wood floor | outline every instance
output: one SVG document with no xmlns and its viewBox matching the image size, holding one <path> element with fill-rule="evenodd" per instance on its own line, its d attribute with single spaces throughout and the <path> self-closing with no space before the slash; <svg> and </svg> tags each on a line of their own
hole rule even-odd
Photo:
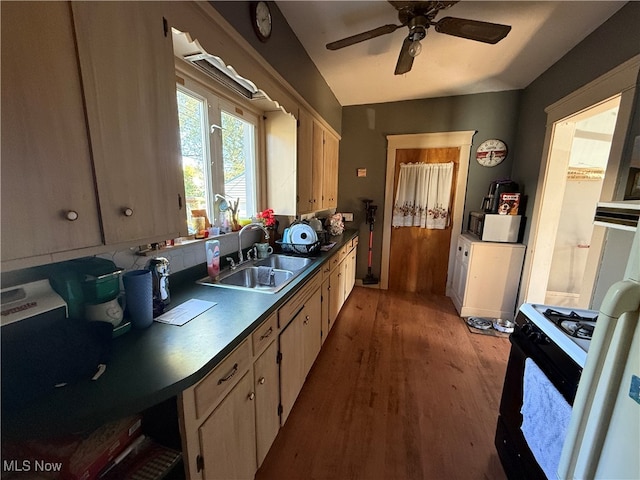
<svg viewBox="0 0 640 480">
<path fill-rule="evenodd" d="M 457 315 L 451 301 L 446 297 L 392 292 L 356 287 L 351 294 L 326 342 L 288 419 L 256 476 L 256 480 L 315 479 L 407 479 L 505 479 L 493 442 L 499 402 L 510 343 L 507 339 L 470 333 Z"/>
</svg>

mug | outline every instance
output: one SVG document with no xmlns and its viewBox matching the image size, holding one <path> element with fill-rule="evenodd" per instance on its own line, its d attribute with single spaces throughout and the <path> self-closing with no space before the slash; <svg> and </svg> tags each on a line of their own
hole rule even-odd
<svg viewBox="0 0 640 480">
<path fill-rule="evenodd" d="M 273 247 L 268 243 L 256 243 L 255 245 L 257 252 L 257 256 L 259 259 L 263 259 L 268 257 L 272 252 L 273 254 Z"/>
</svg>

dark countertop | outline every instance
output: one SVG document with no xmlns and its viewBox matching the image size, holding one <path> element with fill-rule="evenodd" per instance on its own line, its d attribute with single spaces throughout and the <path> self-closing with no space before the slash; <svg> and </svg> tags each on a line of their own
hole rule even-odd
<svg viewBox="0 0 640 480">
<path fill-rule="evenodd" d="M 346 230 L 342 236 L 331 238 L 337 244 L 327 252 L 321 252 L 304 271 L 280 292 L 270 294 L 199 285 L 194 282 L 206 274 L 206 269 L 193 269 L 197 277 L 187 278 L 183 272 L 179 272 L 181 284 L 174 285 L 174 275 L 170 280 L 172 308 L 192 298 L 216 302 L 215 306 L 181 327 L 154 322 L 151 327 L 143 330 L 132 330 L 114 340 L 111 359 L 104 374 L 96 381 L 85 381 L 54 390 L 51 394 L 41 398 L 18 411 L 2 412 L 2 438 L 17 438 L 42 437 L 89 430 L 113 420 L 137 413 L 175 396 L 201 379 L 223 359 L 272 313 L 289 299 L 320 267 L 334 253 L 358 234 L 358 230 Z"/>
</svg>

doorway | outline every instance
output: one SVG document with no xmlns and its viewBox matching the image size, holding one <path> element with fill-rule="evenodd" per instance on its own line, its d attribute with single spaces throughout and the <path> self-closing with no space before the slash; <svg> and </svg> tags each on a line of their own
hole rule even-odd
<svg viewBox="0 0 640 480">
<path fill-rule="evenodd" d="M 621 97 L 617 96 L 612 99 L 562 121 L 562 126 L 558 126 L 552 142 L 551 156 L 556 161 L 566 161 L 566 173 L 558 177 L 552 188 L 557 189 L 558 196 L 563 192 L 560 206 L 559 219 L 549 272 L 548 283 L 544 303 L 573 308 L 588 308 L 595 280 L 589 272 L 585 277 L 588 257 L 592 248 L 597 257 L 601 256 L 602 242 L 591 241 L 593 232 L 593 217 L 597 203 L 600 199 Z M 568 152 L 555 152 L 556 146 L 555 135 L 566 135 L 559 130 L 566 130 L 566 134 L 570 136 L 570 147 Z M 546 199 L 546 194 L 543 203 L 552 202 L 549 206 L 543 206 L 544 211 L 554 207 L 555 198 Z"/>
<path fill-rule="evenodd" d="M 425 293 L 441 295 L 445 296 L 448 264 L 448 256 L 452 227 L 451 223 L 443 229 L 422 228 L 418 226 L 393 228 L 391 234 L 389 278 L 389 290 L 417 293 Z M 456 205 L 455 188 L 458 169 L 460 147 L 449 147 L 445 148 L 421 149 L 396 149 L 396 161 L 394 177 L 394 193 L 397 189 L 401 164 L 414 164 L 418 163 L 435 164 L 453 163 L 453 171 L 450 202 L 450 212 L 454 211 Z"/>
<path fill-rule="evenodd" d="M 547 127 L 538 185 L 531 221 L 531 228 L 519 302 L 561 305 L 594 309 L 600 308 L 592 300 L 605 239 L 605 228 L 592 226 L 597 201 L 611 201 L 617 197 L 624 145 L 632 115 L 640 60 L 637 56 L 545 109 L 547 116 Z M 594 163 L 593 170 L 576 168 L 582 161 L 592 162 L 597 154 L 601 167 Z M 577 205 L 572 205 L 577 195 L 583 195 Z"/>
<path fill-rule="evenodd" d="M 394 196 L 394 179 L 397 151 L 404 149 L 421 149 L 458 148 L 458 169 L 453 188 L 452 198 L 455 198 L 455 203 L 452 207 L 451 216 L 451 237 L 448 244 L 440 247 L 448 250 L 447 272 L 452 271 L 456 245 L 458 236 L 462 230 L 464 205 L 471 146 L 475 131 L 450 132 L 400 135 L 387 135 L 388 140 L 383 228 L 380 288 L 389 289 L 392 227 L 391 227 Z M 450 291 L 451 279 L 448 275 L 446 282 L 446 290 Z"/>
</svg>

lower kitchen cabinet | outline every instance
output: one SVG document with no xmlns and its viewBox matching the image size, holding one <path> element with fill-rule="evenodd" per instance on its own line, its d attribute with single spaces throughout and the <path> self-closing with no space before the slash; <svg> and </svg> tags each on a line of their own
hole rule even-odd
<svg viewBox="0 0 640 480">
<path fill-rule="evenodd" d="M 279 368 L 277 360 L 278 352 L 278 343 L 274 340 L 254 363 L 254 375 L 255 407 L 256 439 L 257 466 L 260 467 L 278 433 L 280 425 L 279 408 L 280 393 L 279 388 Z"/>
<path fill-rule="evenodd" d="M 281 425 L 285 423 L 301 390 L 307 375 L 320 350 L 322 341 L 321 318 L 321 292 L 320 273 L 312 281 L 315 288 L 310 292 L 304 290 L 305 295 L 304 302 L 289 322 L 286 316 L 281 324 L 285 325 L 279 337 L 280 383 Z M 288 303 L 294 302 L 298 303 L 295 298 Z"/>
<path fill-rule="evenodd" d="M 254 419 L 254 403 L 256 395 L 254 391 L 252 371 L 248 371 L 244 376 L 202 425 L 199 429 L 199 435 L 203 472 L 203 478 L 208 480 L 215 479 L 225 480 L 232 479 L 252 479 L 257 469 L 256 462 L 256 427 Z"/>
<path fill-rule="evenodd" d="M 458 313 L 463 317 L 472 316 L 479 316 L 493 318 L 513 319 L 515 310 L 519 281 L 524 259 L 525 246 L 521 244 L 486 242 L 481 241 L 470 235 L 462 234 L 458 240 L 451 289 L 451 297 Z"/>
</svg>

